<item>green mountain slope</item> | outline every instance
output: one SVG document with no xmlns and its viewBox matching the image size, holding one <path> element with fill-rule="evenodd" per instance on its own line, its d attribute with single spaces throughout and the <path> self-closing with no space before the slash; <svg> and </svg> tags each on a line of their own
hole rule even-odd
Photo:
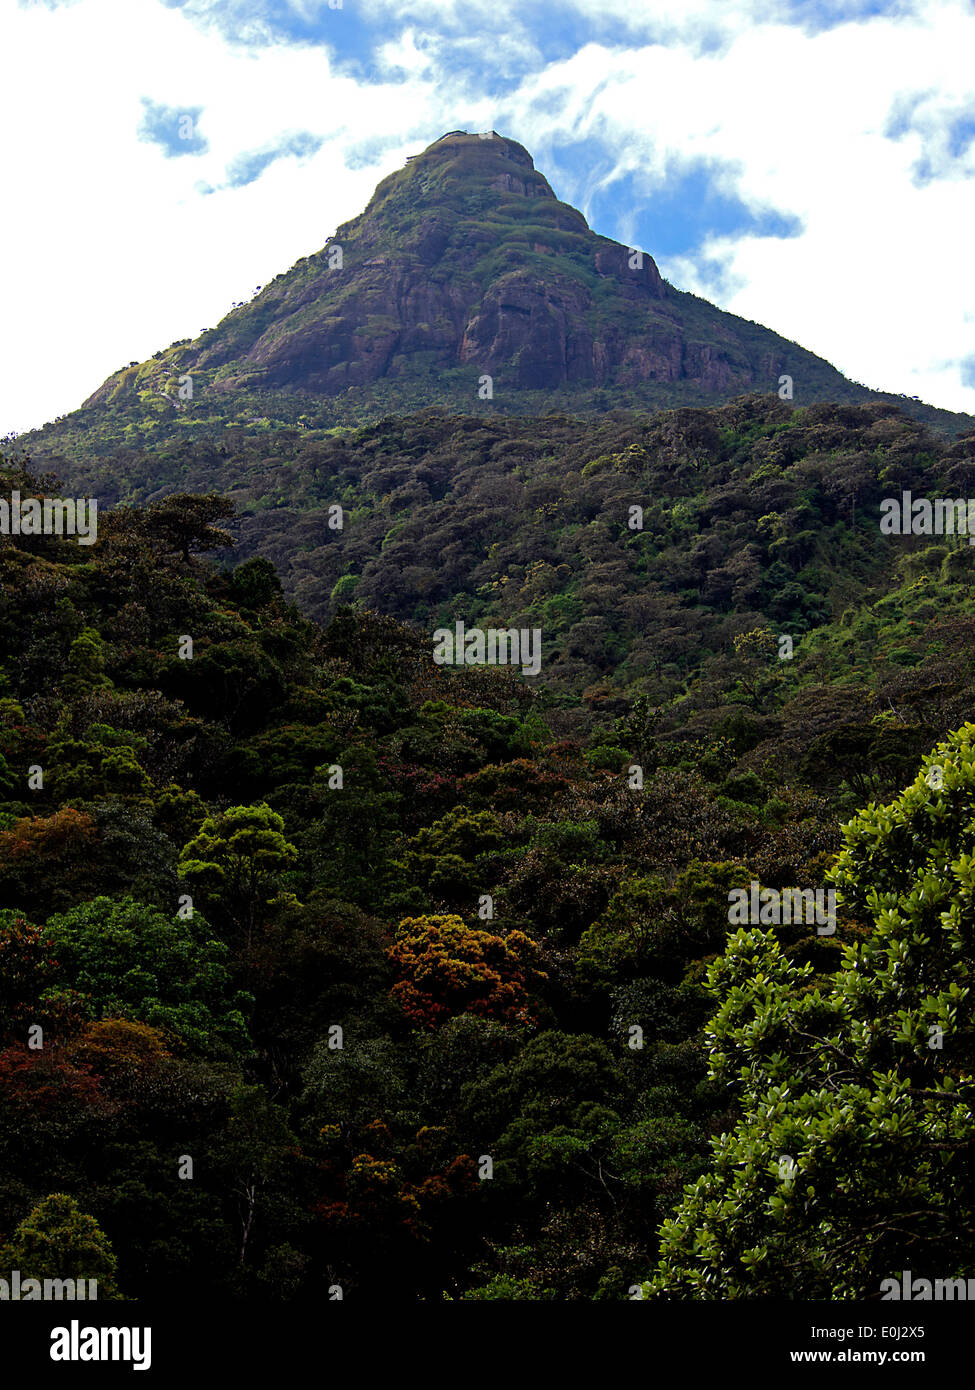
<svg viewBox="0 0 975 1390">
<path fill-rule="evenodd" d="M 837 1161 L 809 1160 L 794 1220 L 803 1240 L 782 1275 L 789 1297 L 871 1297 L 890 1270 L 970 1268 L 971 1185 L 956 1181 L 972 1123 L 957 1098 L 971 1082 L 971 1030 L 963 1013 L 945 1048 L 959 1147 L 888 1116 L 891 1071 L 905 1087 L 919 1065 L 904 1026 L 926 1031 L 934 992 L 970 975 L 971 729 L 961 733 L 962 775 L 945 750 L 945 796 L 917 775 L 922 755 L 973 709 L 975 658 L 969 602 L 972 548 L 888 540 L 845 519 L 908 475 L 965 489 L 975 478 L 971 445 L 928 444 L 918 426 L 873 404 L 775 418 L 749 411 L 689 412 L 660 417 L 647 437 L 594 459 L 578 508 L 653 479 L 662 499 L 628 555 L 657 603 L 669 564 L 683 552 L 672 605 L 688 645 L 644 612 L 660 661 L 654 705 L 601 687 L 585 692 L 596 726 L 574 739 L 557 692 L 505 670 L 435 666 L 428 637 L 379 615 L 344 610 L 325 630 L 297 615 L 266 560 L 220 570 L 200 557 L 220 542 L 220 505 L 173 501 L 107 514 L 92 548 L 52 536 L 0 538 L 0 959 L 0 1224 L 6 1268 L 31 1270 L 36 1228 L 56 1193 L 96 1221 L 128 1298 L 164 1298 L 178 1278 L 212 1299 L 327 1301 L 338 1277 L 348 1298 L 454 1299 L 625 1300 L 653 1268 L 661 1223 L 709 1165 L 736 1188 L 715 1240 L 749 1220 L 749 1240 L 784 1241 L 765 1165 L 747 1165 L 746 1142 L 804 1156 L 820 1135 L 793 1115 L 836 1053 L 834 1017 L 858 1020 L 856 1007 L 827 1012 L 844 946 L 869 951 L 874 926 L 864 898 L 879 883 L 884 923 L 867 985 L 890 969 L 891 996 L 868 992 L 878 1052 L 839 1056 L 863 1102 L 843 1115 Z M 830 548 L 844 549 L 850 607 L 800 640 L 785 663 L 746 614 L 762 592 L 737 594 L 724 565 L 689 613 L 680 596 L 710 541 L 730 556 L 751 532 L 787 567 L 815 563 L 838 598 Z M 834 935 L 794 918 L 729 938 L 730 891 L 821 886 L 852 808 L 911 783 L 912 825 L 898 809 L 867 813 L 859 838 L 896 857 L 886 877 L 866 873 L 841 905 Z M 704 1023 L 722 1002 L 715 974 L 733 968 L 740 1009 L 719 1016 L 779 1066 L 785 1045 L 800 1047 L 787 1148 L 747 1094 L 707 1075 L 716 1049 Z M 539 601 L 548 603 L 544 552 L 565 537 L 566 592 L 605 612 L 625 588 L 605 568 L 627 542 L 596 517 L 559 526 L 536 495 Z M 410 447 L 420 471 L 437 423 L 420 419 L 366 431 L 377 488 L 384 435 L 394 475 Z M 907 946 L 886 948 L 908 901 L 902 873 L 924 873 L 913 902 L 927 914 Z M 692 507 L 678 495 L 695 467 L 703 476 L 692 531 L 662 552 L 658 539 Z M 761 1297 L 775 1274 L 729 1255 L 721 1277 Z M 682 1290 L 700 1271 L 669 1230 L 665 1276 Z M 924 1173 L 924 1206 L 892 1210 L 913 1162 Z M 0 460 L 0 487 L 36 496 L 43 484 Z M 903 1098 L 939 1102 L 937 1058 Z M 174 1180 L 174 1155 L 204 1154 L 192 1184 Z M 251 1209 L 239 1192 L 259 1161 L 259 1202 Z M 909 949 L 924 952 L 920 969 L 895 974 Z M 872 1183 L 848 1199 L 863 1156 Z M 708 1158 L 714 1135 L 741 1160 Z M 468 463 L 488 440 L 472 421 Z M 477 1177 L 483 1154 L 495 1157 L 493 1184 Z M 803 1028 L 774 1032 L 774 1011 Z M 951 870 L 957 909 L 938 881 Z M 740 968 L 747 950 L 769 968 Z"/>
<path fill-rule="evenodd" d="M 884 536 L 880 530 L 881 502 L 906 488 L 925 497 L 975 496 L 975 432 L 952 442 L 883 402 L 849 406 L 817 404 L 795 410 L 774 398 L 751 396 L 711 409 L 683 408 L 642 417 L 615 412 L 591 421 L 553 415 L 539 419 L 456 417 L 434 409 L 327 436 L 287 428 L 256 435 L 227 430 L 221 442 L 177 443 L 127 460 L 130 493 L 142 503 L 172 492 L 207 492 L 219 478 L 238 511 L 230 521 L 238 559 L 262 557 L 275 563 L 286 591 L 307 615 L 326 622 L 348 607 L 381 611 L 430 633 L 460 620 L 469 626 L 541 629 L 542 667 L 536 682 L 558 709 L 561 730 L 597 728 L 640 696 L 664 712 L 662 729 L 696 739 L 733 706 L 753 704 L 757 659 L 736 652 L 735 639 L 759 630 L 792 637 L 795 661 L 771 660 L 776 700 L 787 698 L 823 630 L 830 635 L 829 678 L 844 686 L 854 663 L 877 662 L 878 680 L 908 678 L 936 615 L 947 622 L 969 611 L 971 549 L 962 537 Z M 78 468 L 75 480 L 85 493 L 98 483 L 99 462 Z M 908 583 L 909 607 L 872 608 Z M 817 733 L 847 716 L 834 701 Z M 767 689 L 753 713 L 770 714 L 773 702 Z"/>
</svg>

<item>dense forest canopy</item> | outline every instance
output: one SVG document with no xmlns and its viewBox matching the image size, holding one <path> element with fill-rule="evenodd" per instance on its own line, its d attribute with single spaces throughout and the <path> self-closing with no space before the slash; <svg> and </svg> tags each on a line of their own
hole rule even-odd
<svg viewBox="0 0 975 1390">
<path fill-rule="evenodd" d="M 127 459 L 123 505 L 101 514 L 96 545 L 42 535 L 0 539 L 0 1265 L 42 1271 L 44 1239 L 125 1297 L 150 1296 L 185 1278 L 200 1292 L 301 1300 L 334 1297 L 577 1299 L 870 1296 L 904 1265 L 963 1275 L 972 1221 L 970 1158 L 973 734 L 972 554 L 965 537 L 882 536 L 879 503 L 903 489 L 955 498 L 973 490 L 975 437 L 945 438 L 883 403 L 800 408 L 751 396 L 725 406 L 595 420 L 452 418 L 433 410 L 310 441 L 274 431 Z M 432 631 L 452 622 L 542 629 L 541 672 L 434 663 Z M 728 901 L 741 890 L 826 889 L 837 892 L 835 932 L 800 919 L 731 926 Z M 21 457 L 3 464 L 1 492 L 55 496 L 60 485 Z M 213 492 L 215 458 L 228 495 Z"/>
</svg>

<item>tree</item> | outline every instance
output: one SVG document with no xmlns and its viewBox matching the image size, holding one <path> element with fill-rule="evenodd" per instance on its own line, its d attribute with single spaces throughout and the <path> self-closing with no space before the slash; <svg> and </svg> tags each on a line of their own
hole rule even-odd
<svg viewBox="0 0 975 1390">
<path fill-rule="evenodd" d="M 735 666 L 738 677 L 737 688 L 746 701 L 753 709 L 763 710 L 774 704 L 783 680 L 780 662 L 776 662 L 777 650 L 777 640 L 766 626 L 738 634 L 734 639 Z"/>
<path fill-rule="evenodd" d="M 227 640 L 200 639 L 192 660 L 183 660 L 175 653 L 176 641 L 172 640 L 172 654 L 159 680 L 168 695 L 184 702 L 193 713 L 213 722 L 219 721 L 237 735 L 246 734 L 265 725 L 270 715 L 286 699 L 286 681 L 279 663 L 270 656 L 262 643 L 240 623 L 226 625 Z"/>
<path fill-rule="evenodd" d="M 428 827 L 421 828 L 408 842 L 403 861 L 410 880 L 427 887 L 430 893 L 457 905 L 472 898 L 478 885 L 478 858 L 498 852 L 505 843 L 498 817 L 490 811 L 472 812 L 460 806 Z"/>
<path fill-rule="evenodd" d="M 168 548 L 176 552 L 188 563 L 191 551 L 208 551 L 233 546 L 233 537 L 214 523 L 234 515 L 234 505 L 230 500 L 211 493 L 206 495 L 176 494 L 149 504 L 142 515 L 147 534 L 162 541 Z"/>
<path fill-rule="evenodd" d="M 713 1076 L 734 1090 L 742 1105 L 739 1123 L 714 1141 L 712 1169 L 687 1189 L 677 1214 L 663 1226 L 660 1264 L 647 1292 L 661 1296 L 840 1298 L 876 1296 L 885 1277 L 899 1277 L 903 1269 L 945 1277 L 968 1273 L 975 1216 L 975 1039 L 969 1002 L 975 968 L 975 858 L 972 854 L 972 807 L 975 794 L 975 724 L 967 724 L 927 756 L 917 778 L 890 806 L 867 806 L 844 830 L 844 846 L 829 874 L 846 911 L 870 930 L 845 946 L 841 969 L 816 988 L 811 966 L 790 963 L 772 932 L 740 930 L 710 970 L 709 985 L 719 1007 L 706 1032 Z"/>
<path fill-rule="evenodd" d="M 242 1267 L 247 1259 L 248 1245 L 255 1233 L 255 1221 L 269 1216 L 267 1207 L 288 1208 L 284 1195 L 292 1185 L 287 1179 L 301 1156 L 297 1141 L 288 1126 L 285 1111 L 270 1100 L 261 1086 L 241 1084 L 234 1088 L 229 1097 L 230 1112 L 226 1126 L 213 1145 L 210 1158 L 236 1208 L 240 1224 L 239 1263 Z"/>
<path fill-rule="evenodd" d="M 678 983 L 689 963 L 718 949 L 724 942 L 727 929 L 726 915 L 729 889 L 748 881 L 747 871 L 733 863 L 705 864 L 693 859 L 669 887 L 658 877 L 629 877 L 624 880 L 599 919 L 582 935 L 576 968 L 579 979 L 594 985 L 647 976 Z"/>
<path fill-rule="evenodd" d="M 42 1009 L 39 1001 L 44 986 L 56 972 L 57 964 L 51 940 L 45 929 L 26 920 L 21 914 L 8 910 L 0 911 L 0 1039 L 24 1041 L 28 1025 L 47 1021 L 38 1016 Z"/>
<path fill-rule="evenodd" d="M 282 594 L 282 586 L 277 571 L 271 561 L 263 557 L 254 557 L 234 569 L 230 576 L 229 586 L 232 597 L 242 608 L 253 610 L 265 607 Z"/>
<path fill-rule="evenodd" d="M 399 977 L 391 992 L 413 1022 L 428 1028 L 464 1012 L 507 1022 L 524 1022 L 532 1018 L 531 996 L 547 976 L 539 968 L 539 947 L 521 931 L 512 931 L 505 937 L 468 927 L 459 916 L 449 915 L 408 918 L 400 922 L 389 958 Z"/>
<path fill-rule="evenodd" d="M 81 1030 L 71 1049 L 72 1058 L 115 1087 L 143 1080 L 157 1069 L 159 1064 L 171 1056 L 161 1030 L 143 1023 L 122 1019 L 105 1019 L 88 1023 Z"/>
<path fill-rule="evenodd" d="M 197 885 L 225 910 L 246 934 L 247 946 L 250 950 L 258 909 L 273 895 L 282 873 L 297 860 L 297 849 L 284 838 L 284 819 L 264 803 L 251 806 L 234 806 L 205 820 L 198 834 L 184 846 L 179 857 L 177 875 L 191 885 Z"/>
<path fill-rule="evenodd" d="M 303 861 L 309 865 L 318 892 L 375 910 L 383 907 L 404 876 L 390 869 L 391 852 L 397 834 L 403 797 L 389 786 L 389 778 L 378 765 L 373 750 L 359 743 L 338 751 L 333 761 L 343 769 L 344 784 L 341 790 L 329 787 L 332 763 L 324 763 L 315 768 L 313 787 L 314 820 L 299 841 Z"/>
<path fill-rule="evenodd" d="M 50 817 L 24 817 L 15 821 L 9 830 L 0 830 L 0 890 L 8 902 L 31 902 L 34 915 L 43 916 L 49 911 L 63 908 L 91 891 L 93 876 L 93 854 L 98 838 L 95 824 L 89 815 L 68 806 L 56 811 Z"/>
<path fill-rule="evenodd" d="M 52 793 L 60 802 L 89 803 L 96 798 L 111 796 L 145 799 L 151 790 L 151 782 L 138 758 L 146 753 L 147 740 L 131 732 L 123 732 L 104 724 L 91 724 L 81 739 L 71 736 L 65 719 L 48 742 L 48 756 L 53 764 L 50 782 Z M 67 809 L 59 814 L 66 817 Z"/>
<path fill-rule="evenodd" d="M 494 1155 L 498 1188 L 544 1198 L 545 1205 L 595 1199 L 612 1201 L 622 1194 L 620 1173 L 611 1151 L 613 1135 L 619 1130 L 629 1088 L 624 1070 L 603 1041 L 586 1035 L 547 1030 L 530 1038 L 517 1056 L 498 1065 L 463 1087 L 461 1106 L 466 1131 L 483 1151 Z"/>
<path fill-rule="evenodd" d="M 194 1051 L 236 1054 L 249 1048 L 245 1016 L 251 1002 L 249 996 L 235 992 L 225 963 L 229 948 L 214 936 L 204 917 L 197 910 L 188 921 L 125 897 L 118 901 L 102 896 L 49 919 L 47 929 L 59 962 L 59 984 L 48 989 L 43 997 L 48 1003 L 59 999 L 64 989 L 84 997 L 75 1004 L 90 1019 L 127 1019 L 140 1021 L 173 1034 Z"/>
<path fill-rule="evenodd" d="M 20 1270 L 21 1279 L 74 1279 L 97 1280 L 99 1299 L 116 1299 L 120 1297 L 115 1281 L 117 1262 L 108 1239 L 94 1218 L 81 1211 L 72 1196 L 55 1192 L 38 1203 L 17 1227 L 11 1239 L 0 1251 L 0 1266 L 6 1270 Z"/>
</svg>

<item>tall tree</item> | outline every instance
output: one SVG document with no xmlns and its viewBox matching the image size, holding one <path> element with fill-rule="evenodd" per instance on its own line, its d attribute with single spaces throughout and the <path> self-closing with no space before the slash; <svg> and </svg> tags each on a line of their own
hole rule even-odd
<svg viewBox="0 0 975 1390">
<path fill-rule="evenodd" d="M 860 921 L 861 937 L 846 944 L 840 969 L 816 988 L 811 965 L 796 966 L 784 955 L 773 932 L 739 930 L 710 970 L 710 986 L 719 1007 L 706 1031 L 713 1077 L 735 1091 L 742 1109 L 737 1125 L 714 1141 L 712 1169 L 687 1188 L 677 1214 L 663 1226 L 660 1264 L 646 1291 L 654 1295 L 714 1298 L 770 1296 L 819 1299 L 877 1296 L 884 1278 L 899 1278 L 906 1267 L 923 1276 L 952 1277 L 969 1273 L 975 1224 L 975 1040 L 970 1003 L 975 967 L 975 724 L 967 724 L 927 756 L 915 781 L 888 807 L 870 806 L 844 828 L 844 845 L 830 873 L 845 912 Z"/>
<path fill-rule="evenodd" d="M 7 1270 L 20 1270 L 21 1279 L 76 1279 L 97 1280 L 99 1299 L 119 1298 L 119 1292 L 116 1286 L 116 1259 L 109 1240 L 95 1219 L 82 1211 L 70 1195 L 55 1193 L 46 1197 L 32 1209 L 16 1228 L 11 1239 L 0 1251 L 0 1266 Z"/>
</svg>

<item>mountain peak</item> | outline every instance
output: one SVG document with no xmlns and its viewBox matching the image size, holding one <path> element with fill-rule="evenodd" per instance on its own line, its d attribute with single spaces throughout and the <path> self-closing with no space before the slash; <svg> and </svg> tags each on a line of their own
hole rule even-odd
<svg viewBox="0 0 975 1390">
<path fill-rule="evenodd" d="M 786 378 L 797 402 L 865 400 L 872 394 L 794 343 L 665 284 L 650 254 L 593 233 L 581 212 L 559 199 L 523 144 L 497 133 L 450 130 L 380 181 L 363 213 L 339 227 L 321 250 L 303 259 L 193 342 L 179 344 L 113 376 L 85 403 L 135 415 L 170 413 L 174 432 L 201 414 L 197 401 L 210 401 L 208 418 L 243 418 L 265 411 L 268 392 L 318 398 L 312 413 L 320 415 L 326 399 L 334 419 L 363 418 L 434 404 L 462 411 L 487 398 L 502 412 L 530 413 L 535 410 L 716 403 L 747 392 L 775 393 Z M 176 384 L 188 375 L 193 381 L 193 408 L 179 404 Z M 295 403 L 273 407 L 293 420 L 310 406 Z"/>
<path fill-rule="evenodd" d="M 522 163 L 533 169 L 534 165 L 532 157 L 526 148 L 512 139 L 503 136 L 493 130 L 485 132 L 469 132 L 461 130 L 455 130 L 446 133 L 428 146 L 420 154 L 407 156 L 406 163 L 414 162 L 432 154 L 443 155 L 464 146 L 470 146 L 488 150 L 492 153 L 501 155 Z"/>
<path fill-rule="evenodd" d="M 455 130 L 444 134 L 418 154 L 407 156 L 406 163 L 419 165 L 427 161 L 456 160 L 460 155 L 460 167 L 469 162 L 472 156 L 484 166 L 492 162 L 506 161 L 519 165 L 531 171 L 535 169 L 534 162 L 530 153 L 523 145 L 494 131 L 469 133 L 465 131 Z"/>
<path fill-rule="evenodd" d="M 486 211 L 508 194 L 519 198 L 557 200 L 546 178 L 536 170 L 531 154 L 521 144 L 494 131 L 470 134 L 464 131 L 450 131 L 416 155 L 407 156 L 405 166 L 381 180 L 362 215 L 340 229 L 336 238 L 352 229 L 410 208 L 417 213 L 434 208 L 442 213 L 459 215 Z M 584 221 L 581 214 L 571 208 L 574 219 Z"/>
</svg>

